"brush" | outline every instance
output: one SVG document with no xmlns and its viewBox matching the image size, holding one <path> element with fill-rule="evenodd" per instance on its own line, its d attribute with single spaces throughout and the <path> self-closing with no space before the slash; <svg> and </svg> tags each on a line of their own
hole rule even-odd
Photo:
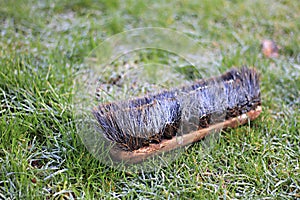
<svg viewBox="0 0 300 200">
<path fill-rule="evenodd" d="M 94 108 L 92 112 L 98 122 L 97 124 L 104 136 L 108 141 L 112 142 L 113 146 L 110 150 L 111 157 L 117 161 L 125 161 L 129 163 L 138 163 L 154 155 L 172 150 L 198 141 L 203 138 L 214 130 L 219 130 L 230 127 L 234 128 L 258 117 L 262 110 L 261 105 L 259 82 L 259 76 L 255 69 L 251 68 L 243 67 L 239 69 L 234 68 L 219 76 L 206 79 L 197 80 L 192 84 L 169 90 L 162 91 L 158 93 L 128 100 L 101 104 Z M 178 142 L 178 135 L 182 136 L 180 142 Z"/>
</svg>

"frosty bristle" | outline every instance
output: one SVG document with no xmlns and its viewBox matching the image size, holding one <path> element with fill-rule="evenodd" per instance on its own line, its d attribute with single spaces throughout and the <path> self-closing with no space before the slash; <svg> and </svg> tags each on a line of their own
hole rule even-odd
<svg viewBox="0 0 300 200">
<path fill-rule="evenodd" d="M 258 75 L 254 69 L 244 67 L 240 69 L 232 69 L 226 73 L 218 77 L 197 81 L 190 85 L 168 91 L 164 91 L 139 98 L 124 101 L 102 104 L 93 109 L 93 113 L 98 122 L 98 126 L 102 129 L 104 136 L 110 141 L 114 142 L 117 146 L 126 151 L 133 151 L 153 143 L 159 143 L 164 139 L 170 139 L 176 135 L 180 127 L 181 121 L 190 116 L 197 116 L 197 129 L 206 128 L 216 123 L 224 121 L 244 114 L 255 109 L 261 104 L 259 83 L 259 79 Z"/>
</svg>

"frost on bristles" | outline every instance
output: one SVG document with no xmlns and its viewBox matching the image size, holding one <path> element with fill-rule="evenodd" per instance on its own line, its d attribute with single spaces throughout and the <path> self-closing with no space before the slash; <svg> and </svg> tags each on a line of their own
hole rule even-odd
<svg viewBox="0 0 300 200">
<path fill-rule="evenodd" d="M 151 143 L 158 143 L 163 139 L 170 139 L 176 135 L 180 127 L 182 121 L 194 120 L 198 129 L 207 127 L 212 124 L 236 117 L 256 108 L 261 103 L 260 96 L 259 79 L 258 75 L 254 69 L 244 67 L 241 69 L 232 69 L 226 73 L 218 77 L 197 81 L 190 85 L 168 91 L 163 91 L 159 93 L 125 101 L 101 104 L 94 109 L 93 112 L 104 135 L 108 140 L 117 144 L 117 146 L 127 151 L 132 151 L 148 145 Z"/>
</svg>

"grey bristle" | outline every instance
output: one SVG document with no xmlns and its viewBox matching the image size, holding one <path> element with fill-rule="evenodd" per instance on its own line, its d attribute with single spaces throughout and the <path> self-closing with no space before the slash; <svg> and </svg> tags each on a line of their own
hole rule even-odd
<svg viewBox="0 0 300 200">
<path fill-rule="evenodd" d="M 104 135 L 107 139 L 115 143 L 121 148 L 128 151 L 132 151 L 148 145 L 153 142 L 158 143 L 163 139 L 168 139 L 176 135 L 179 129 L 181 120 L 191 120 L 193 116 L 197 118 L 195 122 L 198 128 L 204 128 L 211 124 L 235 117 L 256 108 L 261 103 L 259 83 L 259 77 L 255 69 L 244 67 L 240 69 L 232 69 L 226 73 L 218 77 L 197 81 L 193 84 L 179 88 L 150 95 L 140 98 L 133 99 L 126 101 L 116 102 L 105 104 L 100 104 L 93 112 Z"/>
</svg>

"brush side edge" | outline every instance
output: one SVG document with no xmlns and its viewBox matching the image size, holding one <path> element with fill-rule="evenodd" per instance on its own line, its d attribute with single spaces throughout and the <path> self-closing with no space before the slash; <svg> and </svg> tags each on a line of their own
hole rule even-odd
<svg viewBox="0 0 300 200">
<path fill-rule="evenodd" d="M 114 161 L 123 161 L 129 164 L 139 163 L 148 158 L 155 155 L 165 152 L 173 150 L 179 147 L 183 147 L 198 141 L 208 135 L 213 131 L 216 131 L 227 128 L 234 128 L 238 126 L 242 125 L 248 122 L 248 120 L 254 120 L 259 116 L 262 111 L 262 106 L 257 106 L 255 110 L 252 110 L 244 114 L 237 117 L 232 118 L 220 123 L 214 124 L 206 128 L 200 129 L 196 131 L 180 136 L 182 142 L 180 145 L 176 136 L 171 139 L 167 140 L 167 139 L 163 140 L 158 144 L 150 144 L 150 145 L 131 152 L 112 147 L 110 150 L 110 154 Z"/>
</svg>

